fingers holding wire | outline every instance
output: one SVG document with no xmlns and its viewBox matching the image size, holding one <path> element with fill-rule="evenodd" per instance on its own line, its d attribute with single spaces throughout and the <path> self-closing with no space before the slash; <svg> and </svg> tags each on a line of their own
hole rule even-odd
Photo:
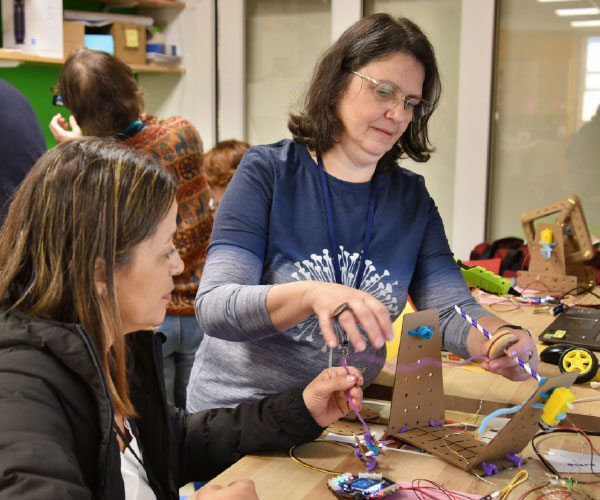
<svg viewBox="0 0 600 500">
<path fill-rule="evenodd" d="M 358 327 L 359 323 L 361 325 L 372 345 L 377 349 L 382 348 L 387 340 L 393 338 L 393 327 L 387 310 L 383 304 L 379 301 L 366 294 L 358 298 L 341 305 L 345 306 L 337 316 L 337 320 L 340 325 L 357 351 L 363 351 L 366 347 L 366 343 Z"/>
</svg>

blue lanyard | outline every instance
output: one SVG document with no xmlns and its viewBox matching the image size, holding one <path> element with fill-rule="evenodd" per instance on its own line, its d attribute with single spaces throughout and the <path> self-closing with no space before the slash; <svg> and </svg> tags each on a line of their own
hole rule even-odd
<svg viewBox="0 0 600 500">
<path fill-rule="evenodd" d="M 334 226 L 334 221 L 328 184 L 321 156 L 319 152 L 317 152 L 318 167 L 320 172 L 324 199 L 326 208 L 327 221 L 331 247 L 331 254 L 337 284 L 343 284 L 338 259 L 338 246 Z M 370 186 L 369 205 L 367 219 L 367 223 L 364 237 L 362 255 L 361 253 L 359 267 L 354 285 L 355 289 L 360 289 L 361 284 L 366 264 L 367 253 L 369 248 L 373 226 L 376 199 L 375 195 L 378 177 L 374 174 L 371 181 Z"/>
</svg>

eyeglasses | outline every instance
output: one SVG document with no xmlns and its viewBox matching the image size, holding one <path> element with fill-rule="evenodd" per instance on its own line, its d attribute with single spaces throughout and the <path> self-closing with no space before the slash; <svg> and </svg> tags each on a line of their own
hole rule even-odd
<svg viewBox="0 0 600 500">
<path fill-rule="evenodd" d="M 392 82 L 383 80 L 379 81 L 352 70 L 352 73 L 374 84 L 375 95 L 385 104 L 390 104 L 394 107 L 403 101 L 403 110 L 410 109 L 412 112 L 412 121 L 417 121 L 425 116 L 429 110 L 429 104 L 426 100 L 416 97 L 404 97 L 399 87 Z M 400 98 L 395 98 L 397 94 Z"/>
</svg>

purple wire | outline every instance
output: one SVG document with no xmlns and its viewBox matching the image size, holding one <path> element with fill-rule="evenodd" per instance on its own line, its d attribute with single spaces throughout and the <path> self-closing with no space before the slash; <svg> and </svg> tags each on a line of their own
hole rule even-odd
<svg viewBox="0 0 600 500">
<path fill-rule="evenodd" d="M 400 365 L 395 367 L 395 371 L 398 373 L 403 372 L 410 372 L 426 366 L 443 367 L 445 363 L 429 357 L 425 357 L 418 362 L 406 365 Z M 363 360 L 370 363 L 379 365 L 383 367 L 388 366 L 394 366 L 394 363 L 389 363 L 376 355 L 365 353 L 356 353 L 347 355 L 346 359 L 350 360 L 354 359 Z M 480 354 L 469 358 L 460 363 L 456 363 L 446 364 L 451 366 L 458 367 L 464 366 L 479 358 L 488 359 L 488 355 Z M 345 358 L 343 363 L 347 371 Z"/>
<path fill-rule="evenodd" d="M 369 435 L 369 440 L 371 437 L 371 433 L 369 427 L 360 414 L 358 410 L 352 401 L 349 390 L 346 390 L 347 399 L 351 407 L 364 427 L 366 431 L 365 436 Z M 341 361 L 342 365 L 345 369 L 348 375 L 351 375 L 346 362 L 346 358 L 342 357 Z M 373 444 L 371 440 L 370 444 Z"/>
</svg>

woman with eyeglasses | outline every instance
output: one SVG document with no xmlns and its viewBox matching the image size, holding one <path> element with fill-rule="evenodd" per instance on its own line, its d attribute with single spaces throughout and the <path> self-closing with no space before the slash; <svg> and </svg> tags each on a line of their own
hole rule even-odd
<svg viewBox="0 0 600 500">
<path fill-rule="evenodd" d="M 0 499 L 177 499 L 177 488 L 189 482 L 212 478 L 247 453 L 287 448 L 316 438 L 326 426 L 350 410 L 349 398 L 360 408 L 362 378 L 356 368 L 325 370 L 303 389 L 290 389 L 252 404 L 191 414 L 167 405 L 162 373 L 162 335 L 151 328 L 163 320 L 174 286 L 173 279 L 184 267 L 173 242 L 177 218 L 176 186 L 170 175 L 155 159 L 105 139 L 91 138 L 66 141 L 41 157 L 18 190 L 0 235 Z M 228 486 L 203 486 L 193 499 L 257 499 L 252 481 L 241 481 Z"/>
<path fill-rule="evenodd" d="M 194 410 L 254 400 L 310 378 L 325 366 L 338 364 L 351 347 L 363 357 L 355 363 L 363 368 L 366 385 L 374 380 L 386 358 L 385 341 L 393 338 L 392 321 L 401 313 L 409 294 L 418 310 L 438 308 L 444 346 L 464 358 L 487 353 L 486 339 L 453 311 L 455 303 L 491 332 L 505 323 L 476 304 L 453 259 L 438 210 L 425 187 L 423 178 L 397 165 L 405 157 L 425 163 L 433 150 L 428 139 L 428 123 L 440 99 L 441 85 L 433 48 L 419 27 L 407 19 L 377 13 L 353 24 L 325 53 L 318 62 L 301 111 L 290 116 L 289 128 L 294 138 L 248 149 L 219 207 L 196 304 L 196 314 L 207 336 L 197 353 L 188 388 L 188 408 Z M 517 381 L 530 376 L 511 358 L 504 356 L 482 364 L 486 369 Z M 518 341 L 511 347 L 511 354 L 525 357 L 536 349 L 526 330 L 513 329 Z"/>
</svg>

